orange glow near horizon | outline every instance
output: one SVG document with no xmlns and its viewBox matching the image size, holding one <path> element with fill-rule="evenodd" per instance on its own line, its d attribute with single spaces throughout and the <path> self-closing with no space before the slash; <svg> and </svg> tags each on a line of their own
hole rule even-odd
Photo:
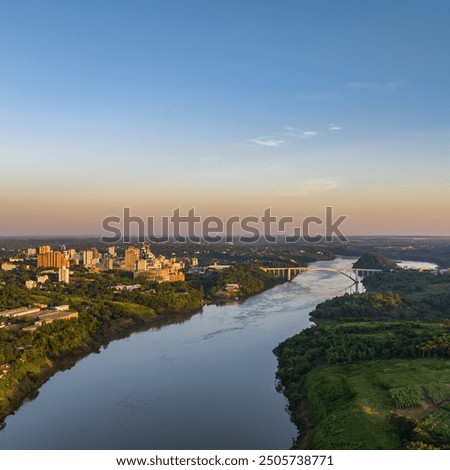
<svg viewBox="0 0 450 470">
<path fill-rule="evenodd" d="M 0 235 L 96 235 L 102 233 L 101 223 L 104 218 L 112 215 L 122 217 L 124 207 L 130 207 L 131 214 L 145 218 L 152 215 L 158 222 L 162 216 L 170 216 L 178 206 L 183 214 L 192 207 L 201 218 L 213 215 L 225 219 L 234 215 L 243 216 L 261 216 L 268 206 L 277 217 L 292 216 L 297 222 L 309 216 L 324 217 L 325 207 L 333 206 L 335 216 L 344 215 L 349 216 L 343 225 L 347 234 L 384 235 L 430 235 L 443 236 L 450 235 L 450 221 L 446 215 L 450 212 L 450 193 L 438 198 L 434 191 L 416 193 L 408 187 L 401 192 L 384 187 L 382 192 L 377 188 L 366 188 L 364 192 L 339 189 L 327 192 L 291 197 L 286 197 L 270 191 L 255 194 L 239 192 L 229 194 L 219 191 L 203 193 L 201 191 L 186 193 L 179 192 L 166 194 L 160 190 L 148 189 L 146 198 L 142 192 L 136 195 L 130 193 L 110 192 L 100 188 L 85 192 L 64 194 L 64 188 L 56 187 L 51 191 L 31 194 L 19 191 L 15 193 L 11 190 L 3 192 L 0 210 Z"/>
</svg>

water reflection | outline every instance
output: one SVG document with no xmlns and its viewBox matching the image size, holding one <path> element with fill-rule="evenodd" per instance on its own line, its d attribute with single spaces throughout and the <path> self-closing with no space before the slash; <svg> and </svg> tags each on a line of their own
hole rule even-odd
<svg viewBox="0 0 450 470">
<path fill-rule="evenodd" d="M 275 390 L 276 359 L 271 351 L 281 341 L 310 325 L 309 314 L 319 302 L 353 289 L 348 279 L 338 273 L 315 271 L 297 276 L 293 281 L 237 304 L 221 306 L 206 306 L 202 312 L 184 321 L 174 316 L 172 325 L 134 334 L 125 339 L 113 342 L 99 354 L 93 354 L 83 359 L 72 369 L 58 373 L 41 388 L 38 398 L 23 405 L 14 416 L 8 417 L 6 428 L 0 432 L 0 448 L 7 449 L 288 449 L 296 435 L 296 430 L 285 409 L 287 400 Z M 354 260 L 336 260 L 331 262 L 316 263 L 317 266 L 350 266 Z"/>
</svg>

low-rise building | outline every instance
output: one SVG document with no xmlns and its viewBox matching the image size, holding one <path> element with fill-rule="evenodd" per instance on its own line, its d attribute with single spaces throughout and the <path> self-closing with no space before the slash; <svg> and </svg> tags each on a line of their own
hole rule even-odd
<svg viewBox="0 0 450 470">
<path fill-rule="evenodd" d="M 37 281 L 32 280 L 28 280 L 24 282 L 27 289 L 33 289 L 37 287 Z"/>
<path fill-rule="evenodd" d="M 38 315 L 36 315 L 37 320 L 32 325 L 22 328 L 22 331 L 30 332 L 34 332 L 45 324 L 50 324 L 58 320 L 68 320 L 77 319 L 79 316 L 78 312 L 74 311 L 60 311 L 53 309 L 49 310 L 41 310 Z"/>
<path fill-rule="evenodd" d="M 145 271 L 136 271 L 133 276 L 136 278 L 142 277 L 148 280 L 153 280 L 159 282 L 168 282 L 183 281 L 185 280 L 185 276 L 183 272 L 170 270 L 169 268 L 163 268 L 159 269 L 148 269 Z"/>
<path fill-rule="evenodd" d="M 70 309 L 69 305 L 65 304 L 61 304 L 63 305 L 60 305 L 53 307 L 54 310 L 62 312 L 67 311 L 71 310 Z"/>
<path fill-rule="evenodd" d="M 40 284 L 44 284 L 49 278 L 49 276 L 47 275 L 40 275 L 42 276 L 37 276 L 37 283 Z"/>
<path fill-rule="evenodd" d="M 4 271 L 10 271 L 16 269 L 17 267 L 16 265 L 9 262 L 5 262 L 1 264 L 1 269 Z"/>
<path fill-rule="evenodd" d="M 33 308 L 27 307 L 19 307 L 17 308 L 0 311 L 0 317 L 15 318 L 27 316 L 34 315 L 41 311 L 40 308 L 34 307 Z"/>
<path fill-rule="evenodd" d="M 125 291 L 132 291 L 141 288 L 141 286 L 140 284 L 137 284 L 133 285 L 118 285 L 110 287 L 113 290 L 118 292 Z"/>
<path fill-rule="evenodd" d="M 68 320 L 78 318 L 79 314 L 75 311 L 65 311 L 47 310 L 43 310 L 39 312 L 38 317 L 40 324 L 39 326 L 43 324 L 49 324 L 57 320 Z"/>
<path fill-rule="evenodd" d="M 224 287 L 224 290 L 227 292 L 234 292 L 239 291 L 240 287 L 241 286 L 237 283 L 226 283 Z"/>
</svg>

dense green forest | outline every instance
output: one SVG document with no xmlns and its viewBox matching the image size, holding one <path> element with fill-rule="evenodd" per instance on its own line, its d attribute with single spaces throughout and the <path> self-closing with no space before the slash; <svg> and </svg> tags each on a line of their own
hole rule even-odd
<svg viewBox="0 0 450 470">
<path fill-rule="evenodd" d="M 273 287 L 278 284 L 284 282 L 282 278 L 277 277 L 262 270 L 257 264 L 251 263 L 233 265 L 227 269 L 212 272 L 207 276 L 188 275 L 187 279 L 189 284 L 205 292 L 206 299 L 212 301 L 223 299 L 222 287 L 226 284 L 239 284 L 239 288 L 237 292 L 233 293 L 233 297 L 237 297 L 241 299 L 254 295 Z"/>
<path fill-rule="evenodd" d="M 348 448 L 450 448 L 450 440 L 450 406 L 449 401 L 450 366 L 450 276 L 404 271 L 395 271 L 365 278 L 366 293 L 338 297 L 319 304 L 310 316 L 315 325 L 280 344 L 275 350 L 279 362 L 278 377 L 280 387 L 288 398 L 292 417 L 300 430 L 299 447 L 335 449 Z"/>
</svg>

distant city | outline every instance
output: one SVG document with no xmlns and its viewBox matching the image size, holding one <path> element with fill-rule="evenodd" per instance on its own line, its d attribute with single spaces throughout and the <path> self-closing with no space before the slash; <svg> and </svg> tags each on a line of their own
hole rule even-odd
<svg viewBox="0 0 450 470">
<path fill-rule="evenodd" d="M 186 276 L 181 270 L 189 266 L 193 267 L 198 266 L 198 258 L 187 258 L 181 261 L 174 256 L 169 259 L 162 255 L 158 256 L 154 255 L 148 243 L 144 243 L 141 247 L 131 246 L 122 251 L 123 255 L 119 257 L 117 248 L 113 246 L 108 247 L 106 252 L 101 253 L 96 247 L 84 250 L 78 250 L 61 245 L 54 251 L 50 245 L 42 245 L 37 248 L 29 248 L 21 252 L 19 257 L 12 257 L 7 261 L 1 263 L 1 271 L 15 271 L 20 265 L 25 270 L 31 272 L 34 279 L 27 279 L 24 284 L 28 290 L 39 289 L 47 289 L 49 284 L 61 283 L 66 285 L 70 283 L 72 272 L 70 266 L 86 268 L 87 272 L 100 275 L 105 272 L 117 269 L 131 272 L 134 278 L 157 282 L 184 281 Z M 35 320 L 32 325 L 23 325 L 23 331 L 33 331 L 45 324 L 51 323 L 56 320 L 69 320 L 78 317 L 78 312 L 71 310 L 68 305 L 57 305 L 49 309 L 47 304 L 36 303 L 33 307 L 21 307 L 0 311 L 0 324 L 0 328 L 5 328 L 7 319 L 24 320 Z M 109 286 L 113 291 L 132 290 L 142 287 L 138 284 L 125 285 L 120 284 Z M 6 285 L 4 281 L 0 283 Z"/>
<path fill-rule="evenodd" d="M 25 269 L 31 270 L 34 264 L 40 271 L 36 273 L 35 280 L 26 280 L 27 289 L 34 289 L 50 280 L 70 284 L 70 266 L 83 267 L 90 272 L 99 274 L 106 271 L 118 269 L 132 272 L 135 278 L 144 277 L 148 280 L 153 280 L 161 282 L 172 281 L 185 281 L 185 276 L 181 270 L 187 266 L 198 266 L 198 258 L 179 260 L 174 256 L 169 259 L 162 255 L 155 256 L 148 243 L 144 243 L 141 247 L 131 246 L 122 251 L 123 255 L 119 257 L 117 248 L 113 246 L 108 247 L 106 251 L 102 253 L 95 247 L 78 251 L 73 248 L 68 248 L 64 245 L 60 245 L 56 251 L 49 245 L 43 245 L 36 248 L 28 248 L 23 254 L 24 258 L 12 258 L 1 264 L 1 270 L 10 271 L 15 269 L 26 260 L 34 262 L 27 263 Z M 54 268 L 49 270 L 44 270 L 40 268 Z"/>
</svg>

